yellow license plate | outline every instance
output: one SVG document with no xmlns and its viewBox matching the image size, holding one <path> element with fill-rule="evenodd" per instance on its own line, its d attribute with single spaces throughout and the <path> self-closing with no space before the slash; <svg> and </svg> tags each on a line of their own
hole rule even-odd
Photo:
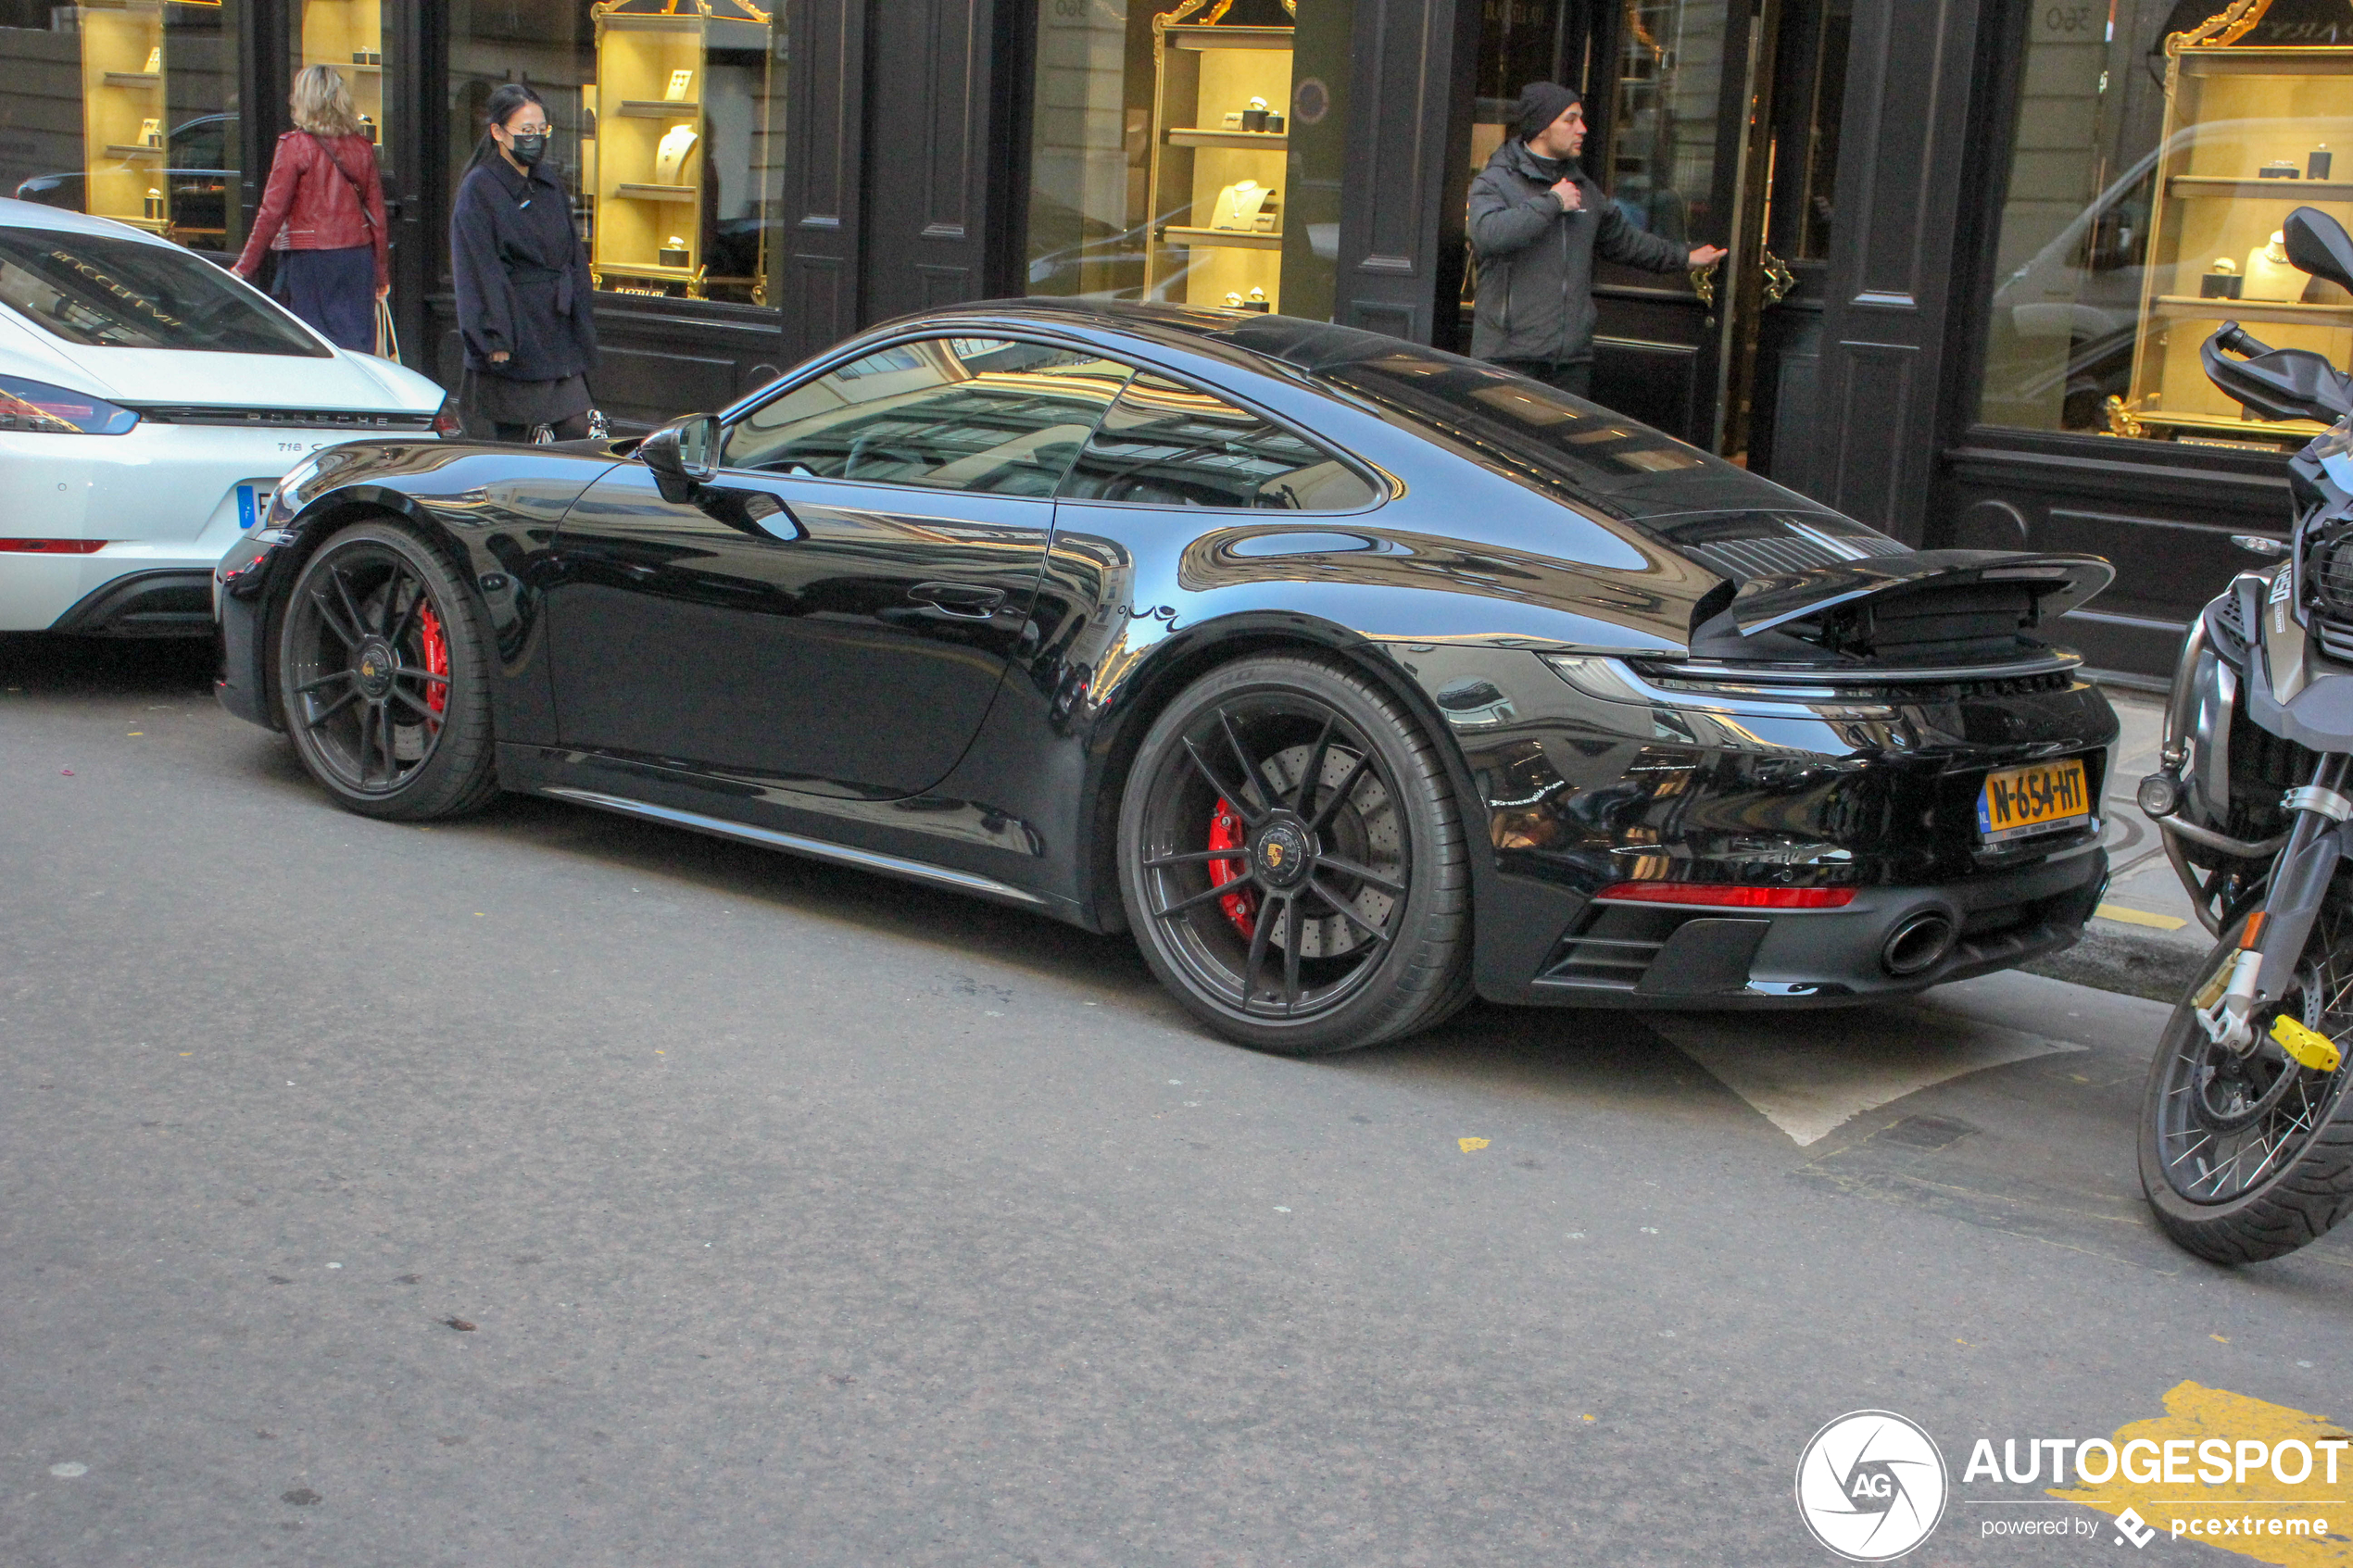
<svg viewBox="0 0 2353 1568">
<path fill-rule="evenodd" d="M 2077 759 L 2004 770 L 1990 774 L 1981 789 L 1977 818 L 1982 842 L 1992 843 L 2086 824 L 2091 817 L 2082 762 Z"/>
</svg>

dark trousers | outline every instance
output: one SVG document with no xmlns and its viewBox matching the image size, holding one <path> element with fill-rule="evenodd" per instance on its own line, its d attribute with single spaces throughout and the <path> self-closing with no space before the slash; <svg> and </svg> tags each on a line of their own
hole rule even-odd
<svg viewBox="0 0 2353 1568">
<path fill-rule="evenodd" d="M 588 414 L 585 410 L 555 422 L 549 427 L 554 439 L 558 441 L 585 439 L 589 428 Z M 500 442 L 527 444 L 535 426 L 524 424 L 511 424 L 493 421 L 494 438 Z"/>
<path fill-rule="evenodd" d="M 339 347 L 369 353 L 377 349 L 374 310 L 375 267 L 371 245 L 325 250 L 292 249 L 279 253 L 272 295 L 288 309 Z"/>
<path fill-rule="evenodd" d="M 1588 359 L 1558 364 L 1542 361 L 1494 360 L 1496 365 L 1546 384 L 1582 400 L 1591 400 L 1592 360 Z"/>
</svg>

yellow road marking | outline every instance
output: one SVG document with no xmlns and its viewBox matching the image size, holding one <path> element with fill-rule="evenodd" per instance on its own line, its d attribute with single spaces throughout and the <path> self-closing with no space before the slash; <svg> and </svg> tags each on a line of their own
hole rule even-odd
<svg viewBox="0 0 2353 1568">
<path fill-rule="evenodd" d="M 2188 924 L 2186 920 L 2110 903 L 2103 903 L 2096 908 L 2095 914 L 2100 918 L 2124 923 L 2168 931 L 2181 930 Z"/>
<path fill-rule="evenodd" d="M 2257 1470 L 2242 1483 L 2134 1482 L 2120 1471 L 2105 1484 L 2083 1483 L 2074 1489 L 2047 1488 L 2047 1495 L 2119 1517 L 2128 1507 L 2168 1537 L 2176 1521 L 2241 1520 L 2240 1533 L 2184 1534 L 2180 1539 L 2287 1568 L 2353 1568 L 2353 1542 L 2346 1539 L 2347 1522 L 2353 1522 L 2353 1470 L 2340 1468 L 2338 1485 L 2327 1486 L 2325 1463 L 2317 1456 L 2310 1476 L 2303 1485 L 2284 1485 L 2266 1470 Z M 2310 1445 L 2318 1439 L 2348 1436 L 2334 1423 L 2310 1413 L 2185 1381 L 2166 1392 L 2164 1417 L 2127 1424 L 2112 1435 L 2120 1453 L 2127 1442 L 2144 1438 L 2159 1446 L 2188 1439 L 2188 1472 L 2196 1475 L 2201 1461 L 2196 1445 L 2210 1439 L 2259 1440 L 2271 1447 L 2290 1438 Z M 2326 1519 L 2328 1537 L 2302 1537 L 2246 1533 L 2245 1520 L 2252 1519 L 2261 1530 L 2273 1519 Z M 2293 1499 L 2298 1506 L 2276 1506 Z"/>
<path fill-rule="evenodd" d="M 1470 1152 L 1490 1147 L 1490 1139 L 1477 1137 L 1461 1137 L 1458 1142 L 1463 1152 Z"/>
</svg>

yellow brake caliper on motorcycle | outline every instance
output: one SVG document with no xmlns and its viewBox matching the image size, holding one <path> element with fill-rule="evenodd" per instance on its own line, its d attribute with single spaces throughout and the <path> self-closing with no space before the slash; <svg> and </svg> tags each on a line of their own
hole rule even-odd
<svg viewBox="0 0 2353 1568">
<path fill-rule="evenodd" d="M 2274 1020 L 2269 1032 L 2271 1038 L 2292 1059 L 2308 1070 L 2323 1073 L 2334 1073 L 2340 1063 L 2341 1054 L 2336 1045 L 2327 1036 L 2284 1014 Z"/>
<path fill-rule="evenodd" d="M 2236 953 L 2218 966 L 2194 997 L 2194 1006 L 2208 1037 L 2224 1047 L 2244 1051 L 2254 1044 L 2253 1031 L 2222 1004 L 2231 993 L 2252 994 L 2255 972 L 2261 960 L 2258 947 L 2264 919 L 2259 912 L 2250 919 Z M 2272 1020 L 2266 1034 L 2286 1057 L 2307 1070 L 2322 1073 L 2334 1073 L 2342 1062 L 2342 1052 L 2334 1040 L 2284 1012 Z"/>
</svg>

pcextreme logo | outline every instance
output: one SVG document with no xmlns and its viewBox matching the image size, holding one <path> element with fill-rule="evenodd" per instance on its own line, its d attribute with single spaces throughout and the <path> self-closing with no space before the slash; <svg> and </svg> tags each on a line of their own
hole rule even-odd
<svg viewBox="0 0 2353 1568">
<path fill-rule="evenodd" d="M 1901 1415 L 1882 1411 L 1858 1411 L 1840 1417 L 1822 1427 L 1803 1449 L 1794 1486 L 1801 1515 L 1818 1542 L 1839 1556 L 1858 1562 L 1883 1562 L 1904 1555 L 1927 1537 L 1943 1515 L 1948 1494 L 1948 1477 L 1940 1450 L 1925 1430 Z"/>
</svg>

